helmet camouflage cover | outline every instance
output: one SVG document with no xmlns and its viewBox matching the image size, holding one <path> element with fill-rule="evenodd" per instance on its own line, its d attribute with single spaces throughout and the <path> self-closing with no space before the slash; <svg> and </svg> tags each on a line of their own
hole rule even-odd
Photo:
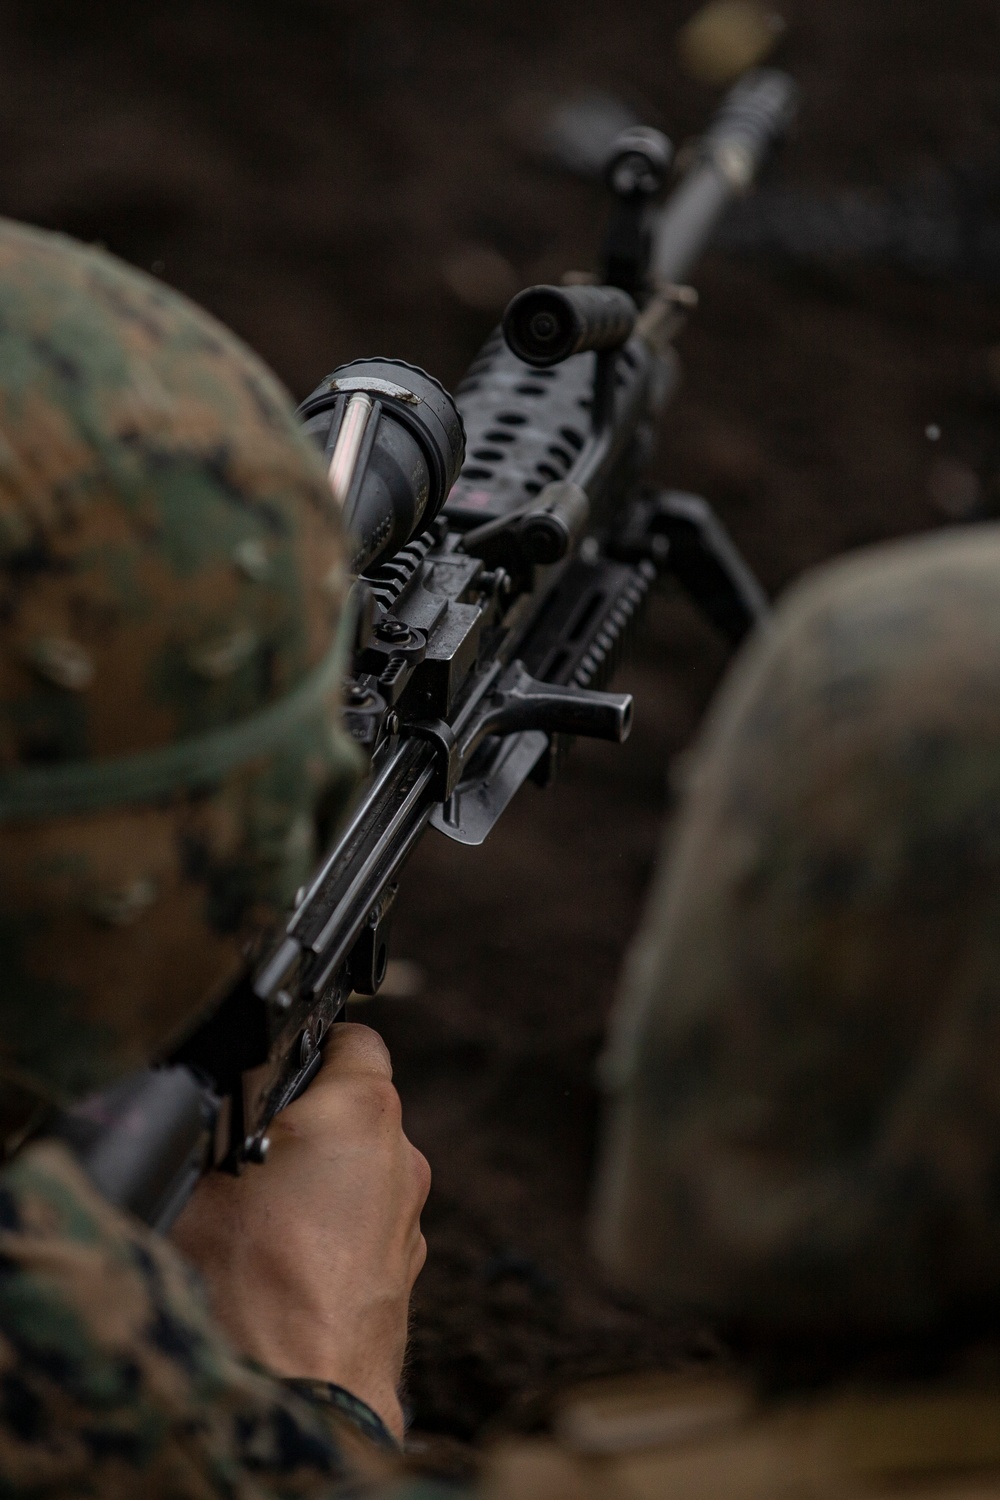
<svg viewBox="0 0 1000 1500">
<path fill-rule="evenodd" d="M 0 1080 L 55 1099 L 71 1098 L 145 1062 L 183 1032 L 235 974 L 249 933 L 288 902 L 312 855 L 313 807 L 349 785 L 354 762 L 336 724 L 343 641 L 335 634 L 345 589 L 342 536 L 318 455 L 300 429 L 288 397 L 260 361 L 208 315 L 153 279 L 69 239 L 0 222 Z"/>
<path fill-rule="evenodd" d="M 951 1326 L 1000 1306 L 1000 529 L 989 525 L 878 548 L 826 568 L 797 586 L 731 672 L 707 722 L 680 815 L 626 977 L 605 1068 L 612 1099 L 594 1218 L 597 1252 L 623 1281 L 668 1305 L 699 1310 L 764 1337 L 891 1337 Z"/>
</svg>

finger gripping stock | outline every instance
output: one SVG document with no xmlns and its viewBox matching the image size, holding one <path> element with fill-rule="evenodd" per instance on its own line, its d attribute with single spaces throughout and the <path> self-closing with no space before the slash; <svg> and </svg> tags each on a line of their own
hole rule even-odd
<svg viewBox="0 0 1000 1500">
<path fill-rule="evenodd" d="M 620 348 L 632 334 L 637 315 L 636 305 L 626 292 L 611 286 L 584 286 L 562 287 L 540 285 L 521 292 L 509 303 L 503 318 L 503 333 L 509 348 L 521 360 L 538 369 L 559 364 L 574 354 L 589 350 L 600 351 Z"/>
</svg>

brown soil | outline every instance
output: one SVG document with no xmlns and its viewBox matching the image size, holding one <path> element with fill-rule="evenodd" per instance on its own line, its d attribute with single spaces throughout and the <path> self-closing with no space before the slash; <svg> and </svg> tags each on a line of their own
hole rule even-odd
<svg viewBox="0 0 1000 1500">
<path fill-rule="evenodd" d="M 705 121 L 715 96 L 677 73 L 671 42 L 688 0 L 540 0 L 516 7 L 499 0 L 169 0 L 82 6 L 74 0 L 7 0 L 0 8 L 0 211 L 104 243 L 204 302 L 266 356 L 299 396 L 342 359 L 380 352 L 414 360 L 453 385 L 493 321 L 458 304 L 441 271 L 447 257 L 469 242 L 501 252 L 524 284 L 593 261 L 602 212 L 601 190 L 544 166 L 524 144 L 540 101 L 594 86 L 620 94 L 649 121 L 682 138 Z M 418 1426 L 465 1436 L 537 1422 L 549 1391 L 568 1377 L 714 1353 L 706 1332 L 659 1324 L 603 1288 L 583 1249 L 583 1222 L 598 1108 L 593 1069 L 615 981 L 657 849 L 672 757 L 687 743 L 725 660 L 722 648 L 683 604 L 659 599 L 623 683 L 637 695 L 637 729 L 625 750 L 581 745 L 556 789 L 524 792 L 483 850 L 469 852 L 430 834 L 412 863 L 402 897 L 395 950 L 427 971 L 421 995 L 366 1007 L 393 1049 L 411 1134 L 432 1161 L 436 1180 L 426 1219 L 430 1252 L 416 1304 L 409 1392 Z M 712 500 L 771 591 L 834 551 L 938 524 L 972 471 L 986 511 L 994 506 L 998 411 L 986 351 L 1000 342 L 1000 293 L 846 265 L 801 271 L 714 256 L 697 278 L 703 303 L 682 341 L 688 381 L 663 430 L 659 474 Z M 801 125 L 780 169 L 799 184 L 877 186 L 944 160 L 1000 158 L 1000 99 L 995 70 L 1000 28 L 993 0 L 799 1 L 784 59 L 805 88 Z"/>
</svg>

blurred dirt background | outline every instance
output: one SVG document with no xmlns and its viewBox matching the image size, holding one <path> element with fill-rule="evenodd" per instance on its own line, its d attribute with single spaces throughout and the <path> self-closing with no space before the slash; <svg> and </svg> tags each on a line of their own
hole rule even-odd
<svg viewBox="0 0 1000 1500">
<path fill-rule="evenodd" d="M 538 125 L 549 105 L 598 88 L 680 140 L 703 125 L 718 96 L 679 72 L 673 42 L 690 0 L 536 0 L 530 5 L 494 0 L 101 0 L 3 0 L 0 4 L 0 212 L 97 241 L 202 301 L 258 348 L 300 398 L 337 362 L 368 353 L 410 358 L 453 386 L 512 289 L 592 264 L 602 225 L 602 189 L 548 165 L 537 152 Z M 658 1323 L 605 1288 L 584 1255 L 583 1222 L 598 1108 L 593 1068 L 623 953 L 637 921 L 669 798 L 669 764 L 689 738 L 724 663 L 724 650 L 683 604 L 658 598 L 623 685 L 637 694 L 637 729 L 625 750 L 580 745 L 560 785 L 545 794 L 526 788 L 484 849 L 469 852 L 430 834 L 409 869 L 395 951 L 418 967 L 416 992 L 364 1007 L 392 1046 L 411 1134 L 432 1161 L 436 1180 L 426 1218 L 430 1253 L 415 1309 L 408 1398 L 418 1428 L 470 1438 L 543 1420 L 549 1393 L 566 1378 L 719 1354 L 708 1332 Z M 877 539 L 995 512 L 1000 462 L 1000 286 L 924 278 L 879 264 L 743 259 L 714 252 L 698 277 L 702 306 L 682 339 L 687 381 L 663 428 L 659 474 L 711 499 L 771 592 L 824 556 Z M 875 190 L 955 162 L 1000 165 L 1000 14 L 992 0 L 797 0 L 781 57 L 805 90 L 800 127 L 776 170 L 804 191 Z"/>
</svg>

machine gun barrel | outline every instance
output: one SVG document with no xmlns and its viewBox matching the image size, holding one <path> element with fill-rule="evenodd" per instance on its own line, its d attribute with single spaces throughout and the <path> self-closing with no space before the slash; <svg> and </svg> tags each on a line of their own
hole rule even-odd
<svg viewBox="0 0 1000 1500">
<path fill-rule="evenodd" d="M 786 132 L 797 109 L 798 87 L 787 74 L 771 68 L 750 73 L 730 91 L 716 120 L 698 143 L 695 160 L 661 213 L 654 229 L 651 271 L 656 282 L 683 283 L 709 241 L 721 217 L 732 201 L 750 188 L 767 154 Z"/>
</svg>

